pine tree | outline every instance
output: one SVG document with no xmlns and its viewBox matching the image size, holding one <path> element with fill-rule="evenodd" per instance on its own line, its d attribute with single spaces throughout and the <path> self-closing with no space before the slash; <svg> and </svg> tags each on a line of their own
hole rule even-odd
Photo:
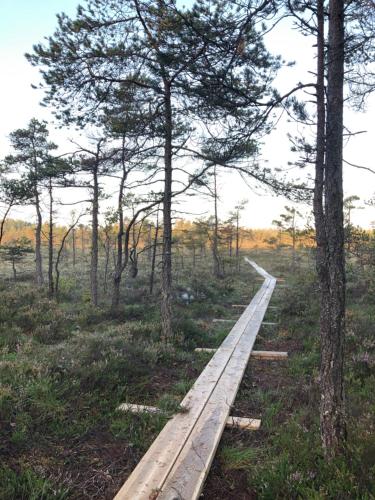
<svg viewBox="0 0 375 500">
<path fill-rule="evenodd" d="M 10 141 L 15 154 L 5 157 L 5 163 L 9 166 L 16 167 L 21 174 L 21 180 L 17 181 L 19 195 L 24 199 L 28 199 L 30 203 L 34 205 L 36 211 L 37 221 L 35 232 L 35 251 L 36 273 L 36 281 L 38 285 L 42 285 L 44 281 L 42 261 L 42 211 L 41 207 L 42 183 L 44 176 L 43 170 L 51 159 L 51 152 L 57 148 L 56 145 L 48 141 L 49 134 L 46 122 L 41 122 L 34 118 L 29 123 L 27 129 L 20 129 L 16 130 L 10 134 Z"/>
</svg>

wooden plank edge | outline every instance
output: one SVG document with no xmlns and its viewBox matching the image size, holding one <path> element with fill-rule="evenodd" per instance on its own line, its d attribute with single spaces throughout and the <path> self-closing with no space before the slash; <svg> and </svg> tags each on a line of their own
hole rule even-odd
<svg viewBox="0 0 375 500">
<path fill-rule="evenodd" d="M 226 423 L 226 426 L 231 428 L 235 427 L 246 430 L 258 430 L 261 424 L 261 420 L 234 416 L 229 416 Z M 159 408 L 145 405 L 140 405 L 128 403 L 123 403 L 117 407 L 117 410 L 127 412 L 127 411 L 136 414 L 143 413 L 160 414 L 164 412 Z"/>
<path fill-rule="evenodd" d="M 278 360 L 287 359 L 288 357 L 288 352 L 278 351 L 260 351 L 254 350 L 250 353 L 251 358 L 267 360 Z M 201 352 L 212 353 L 216 352 L 217 349 L 213 348 L 195 348 L 194 351 L 197 352 Z"/>
<path fill-rule="evenodd" d="M 129 412 L 137 414 L 140 413 L 145 413 L 160 414 L 164 413 L 162 410 L 156 407 L 151 406 L 134 404 L 128 403 L 123 403 L 117 407 L 117 410 L 125 412 Z"/>
<path fill-rule="evenodd" d="M 280 360 L 287 359 L 288 357 L 288 352 L 276 351 L 252 351 L 251 353 L 251 357 L 256 359 L 267 360 Z"/>
<path fill-rule="evenodd" d="M 237 428 L 245 430 L 259 430 L 259 429 L 261 425 L 261 420 L 259 419 L 246 418 L 242 417 L 233 416 L 229 416 L 226 423 L 226 427 L 233 428 Z"/>
</svg>

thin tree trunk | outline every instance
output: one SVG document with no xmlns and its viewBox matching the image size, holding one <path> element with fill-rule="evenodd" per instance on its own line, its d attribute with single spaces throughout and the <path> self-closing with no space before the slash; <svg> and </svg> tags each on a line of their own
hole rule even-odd
<svg viewBox="0 0 375 500">
<path fill-rule="evenodd" d="M 98 166 L 97 163 L 93 171 L 93 187 L 92 210 L 92 232 L 91 255 L 90 281 L 91 287 L 91 301 L 94 306 L 98 306 L 98 225 L 99 203 L 99 195 L 98 172 Z"/>
<path fill-rule="evenodd" d="M 161 315 L 162 337 L 166 342 L 172 338 L 172 232 L 171 211 L 172 189 L 172 116 L 171 93 L 170 83 L 165 80 L 164 85 L 165 126 L 164 153 L 164 186 L 163 209 L 163 241 L 162 264 L 161 295 Z"/>
<path fill-rule="evenodd" d="M 35 188 L 35 205 L 37 218 L 37 222 L 35 230 L 35 252 L 36 274 L 36 282 L 40 287 L 44 282 L 43 272 L 42 265 L 42 255 L 41 246 L 42 234 L 41 236 L 42 230 L 42 216 L 40 206 L 39 194 L 37 186 Z"/>
<path fill-rule="evenodd" d="M 292 260 L 293 265 L 293 270 L 295 270 L 296 266 L 296 216 L 295 209 L 293 213 L 292 224 L 292 241 L 293 257 L 292 255 L 293 261 Z"/>
<path fill-rule="evenodd" d="M 118 205 L 117 209 L 118 213 L 118 224 L 117 241 L 116 256 L 115 267 L 113 275 L 111 309 L 114 312 L 118 308 L 120 300 L 120 287 L 123 269 L 123 247 L 124 225 L 123 201 L 125 184 L 128 173 L 125 166 L 124 149 L 124 142 L 123 144 L 122 163 L 123 169 L 119 188 L 118 201 Z"/>
<path fill-rule="evenodd" d="M 77 266 L 76 265 L 76 240 L 75 229 L 73 229 L 72 232 L 72 249 L 73 267 Z"/>
<path fill-rule="evenodd" d="M 54 289 L 53 266 L 53 194 L 52 179 L 49 179 L 48 192 L 49 190 L 49 225 L 48 248 L 48 284 L 49 296 L 52 297 L 54 296 Z"/>
<path fill-rule="evenodd" d="M 236 268 L 238 272 L 240 270 L 239 253 L 240 244 L 239 229 L 239 209 L 237 209 L 236 220 Z"/>
<path fill-rule="evenodd" d="M 328 302 L 326 306 L 327 310 L 323 315 L 324 324 L 321 333 L 321 362 L 320 379 L 322 394 L 320 412 L 322 443 L 327 457 L 331 458 L 342 452 L 345 445 L 346 433 L 343 382 L 344 335 L 345 323 L 345 268 L 344 245 L 342 164 L 343 134 L 343 93 L 344 71 L 344 0 L 331 0 L 329 12 L 328 76 L 327 91 L 326 149 L 325 170 L 325 204 L 328 272 L 329 278 L 329 293 Z"/>
<path fill-rule="evenodd" d="M 18 280 L 17 279 L 17 276 L 15 264 L 15 260 L 13 258 L 12 262 L 12 266 L 13 274 L 14 281 Z"/>
<path fill-rule="evenodd" d="M 149 290 L 151 296 L 153 292 L 154 283 L 155 269 L 156 257 L 157 245 L 159 229 L 159 209 L 157 212 L 157 216 L 155 230 L 153 246 L 152 251 L 151 272 L 150 273 L 150 285 Z"/>
<path fill-rule="evenodd" d="M 147 250 L 148 262 L 151 263 L 152 257 L 152 225 L 150 224 L 148 224 L 148 229 L 147 244 L 148 248 Z"/>
<path fill-rule="evenodd" d="M 107 291 L 107 284 L 108 276 L 109 262 L 111 246 L 110 235 L 106 233 L 105 245 L 104 243 L 105 255 L 105 261 L 104 278 L 104 282 L 103 286 L 104 292 L 105 294 Z"/>
<path fill-rule="evenodd" d="M 220 261 L 218 251 L 218 242 L 219 238 L 218 233 L 218 220 L 217 197 L 217 180 L 216 167 L 214 167 L 214 230 L 212 242 L 212 249 L 214 265 L 214 276 L 217 278 L 222 278 L 222 275 L 220 267 Z"/>
<path fill-rule="evenodd" d="M 55 263 L 55 273 L 56 277 L 55 282 L 55 297 L 58 301 L 60 275 L 59 266 L 66 240 L 71 231 L 74 230 L 75 226 L 77 225 L 79 220 L 81 216 L 79 216 L 77 220 L 69 227 L 67 231 L 64 235 L 61 241 L 60 246 L 60 247 L 57 252 Z"/>
<path fill-rule="evenodd" d="M 14 200 L 12 199 L 8 204 L 8 205 L 2 218 L 0 225 L 0 245 L 1 245 L 4 235 L 5 222 L 6 222 L 8 216 L 10 211 L 13 206 Z"/>
</svg>

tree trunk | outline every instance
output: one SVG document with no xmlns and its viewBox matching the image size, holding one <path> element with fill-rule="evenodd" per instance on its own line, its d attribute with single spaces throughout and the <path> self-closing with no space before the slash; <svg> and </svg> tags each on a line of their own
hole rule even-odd
<svg viewBox="0 0 375 500">
<path fill-rule="evenodd" d="M 159 229 L 159 208 L 157 212 L 157 217 L 155 229 L 154 239 L 152 253 L 151 269 L 150 278 L 150 285 L 149 290 L 151 296 L 153 292 L 154 283 L 155 269 L 157 245 Z"/>
<path fill-rule="evenodd" d="M 109 264 L 111 245 L 111 239 L 109 234 L 106 234 L 105 245 L 104 243 L 105 255 L 105 261 L 104 278 L 104 282 L 103 287 L 105 295 L 107 292 L 107 284 L 108 276 Z"/>
<path fill-rule="evenodd" d="M 40 204 L 39 194 L 37 186 L 35 188 L 35 205 L 37 217 L 37 222 L 35 230 L 35 252 L 36 274 L 36 282 L 40 287 L 44 282 L 43 272 L 42 265 L 42 253 L 41 249 L 42 231 L 42 217 L 41 213 Z"/>
<path fill-rule="evenodd" d="M 170 83 L 165 80 L 164 83 L 165 131 L 164 146 L 164 186 L 163 209 L 163 240 L 162 263 L 161 296 L 161 315 L 162 337 L 166 342 L 172 338 L 172 230 L 171 211 L 172 189 L 172 116 L 171 93 Z"/>
<path fill-rule="evenodd" d="M 217 197 L 217 181 L 216 166 L 214 169 L 214 230 L 212 242 L 212 249 L 214 265 L 214 276 L 217 278 L 222 278 L 222 275 L 220 263 L 218 247 L 218 242 L 219 238 L 218 231 L 218 220 Z"/>
<path fill-rule="evenodd" d="M 12 258 L 12 263 L 13 277 L 14 281 L 17 281 L 17 276 L 15 264 L 15 260 L 13 259 Z"/>
<path fill-rule="evenodd" d="M 76 240 L 75 229 L 73 229 L 72 232 L 72 249 L 73 267 L 77 266 L 76 265 Z"/>
<path fill-rule="evenodd" d="M 152 225 L 150 224 L 148 224 L 148 228 L 147 245 L 147 250 L 148 262 L 151 263 L 152 257 Z"/>
<path fill-rule="evenodd" d="M 0 245 L 1 245 L 4 234 L 4 230 L 6 221 L 10 211 L 13 206 L 14 200 L 12 199 L 13 200 L 9 201 L 8 205 L 2 218 L 0 225 Z"/>
<path fill-rule="evenodd" d="M 343 388 L 343 372 L 345 313 L 345 268 L 344 245 L 342 166 L 343 128 L 343 92 L 344 70 L 344 0 L 331 0 L 329 8 L 329 32 L 326 137 L 325 180 L 325 195 L 326 261 L 328 269 L 329 288 L 328 299 L 323 308 L 321 319 L 321 368 L 320 372 L 321 396 L 320 414 L 322 443 L 327 458 L 332 458 L 343 451 L 346 437 L 345 414 Z"/>
<path fill-rule="evenodd" d="M 91 301 L 94 306 L 98 306 L 98 225 L 99 203 L 99 195 L 98 172 L 98 166 L 97 163 L 93 171 L 93 187 L 92 210 L 92 232 L 91 255 L 90 281 L 91 287 Z"/>
<path fill-rule="evenodd" d="M 52 297 L 54 296 L 54 288 L 53 265 L 53 194 L 52 179 L 49 179 L 48 192 L 49 190 L 49 225 L 48 248 L 48 284 L 49 296 Z"/>
<path fill-rule="evenodd" d="M 292 222 L 292 249 L 293 253 L 292 258 L 292 267 L 294 271 L 296 267 L 296 213 L 294 209 L 293 213 Z"/>
<path fill-rule="evenodd" d="M 240 244 L 239 225 L 239 217 L 240 217 L 239 213 L 239 209 L 238 208 L 236 215 L 236 268 L 238 272 L 240 270 L 239 253 Z"/>
<path fill-rule="evenodd" d="M 117 310 L 120 300 L 120 287 L 123 269 L 123 248 L 124 226 L 123 200 L 125 183 L 127 178 L 128 173 L 125 168 L 124 149 L 123 147 L 123 159 L 122 157 L 123 169 L 119 188 L 118 201 L 118 205 L 117 209 L 118 213 L 118 224 L 117 241 L 116 256 L 115 267 L 113 275 L 111 309 L 113 312 Z"/>
</svg>

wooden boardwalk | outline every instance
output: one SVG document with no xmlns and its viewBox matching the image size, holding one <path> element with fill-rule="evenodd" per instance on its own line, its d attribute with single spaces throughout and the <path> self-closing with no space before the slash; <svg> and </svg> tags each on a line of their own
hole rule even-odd
<svg viewBox="0 0 375 500">
<path fill-rule="evenodd" d="M 198 498 L 209 470 L 245 370 L 258 332 L 276 284 L 276 279 L 252 261 L 245 259 L 264 279 L 263 284 L 234 326 L 181 403 L 184 411 L 174 416 L 165 426 L 116 496 L 114 500 L 189 500 Z"/>
</svg>

